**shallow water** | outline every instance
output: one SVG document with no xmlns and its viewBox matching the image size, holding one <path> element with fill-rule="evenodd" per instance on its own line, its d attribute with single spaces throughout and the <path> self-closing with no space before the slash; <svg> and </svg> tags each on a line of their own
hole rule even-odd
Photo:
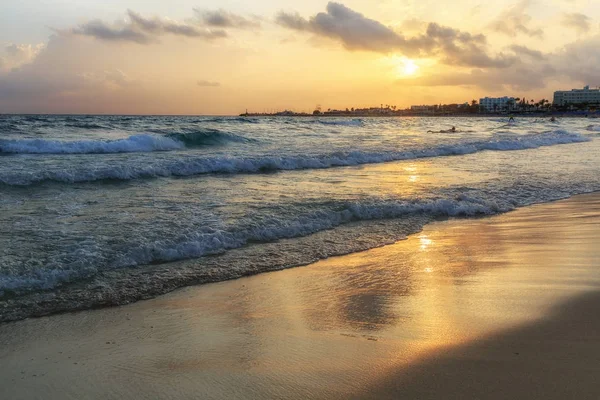
<svg viewBox="0 0 600 400">
<path fill-rule="evenodd" d="M 158 298 L 126 306 L 33 319 L 0 325 L 0 399 L 72 399 L 91 398 L 114 399 L 270 399 L 439 398 L 450 393 L 450 398 L 507 398 L 538 398 L 541 390 L 545 398 L 598 398 L 598 325 L 597 318 L 600 281 L 598 237 L 600 233 L 600 196 L 595 194 L 524 208 L 513 213 L 471 221 L 445 221 L 428 225 L 419 234 L 389 246 L 320 261 L 313 265 L 180 290 Z M 569 301 L 589 292 L 597 293 L 592 299 L 566 308 L 572 319 L 556 314 Z M 413 371 L 422 385 L 401 381 L 402 373 Z M 449 354 L 468 366 L 448 364 Z M 512 394 L 505 382 L 517 382 Z M 393 395 L 381 395 L 390 387 Z"/>
<path fill-rule="evenodd" d="M 494 214 L 530 204 L 555 200 L 576 194 L 600 190 L 600 136 L 588 119 L 564 119 L 557 123 L 527 118 L 508 125 L 503 118 L 365 118 L 361 119 L 65 116 L 0 116 L 0 321 L 52 312 L 123 303 L 159 294 L 184 285 L 228 279 L 258 272 L 306 264 L 325 257 L 376 247 L 403 238 L 433 219 Z M 459 132 L 450 134 L 426 133 L 456 126 Z"/>
</svg>

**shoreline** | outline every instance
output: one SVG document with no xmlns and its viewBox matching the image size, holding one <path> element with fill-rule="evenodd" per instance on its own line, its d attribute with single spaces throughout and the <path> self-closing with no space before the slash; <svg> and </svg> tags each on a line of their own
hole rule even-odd
<svg viewBox="0 0 600 400">
<path fill-rule="evenodd" d="M 230 250 L 226 253 L 206 256 L 199 259 L 184 260 L 158 264 L 144 268 L 132 267 L 102 272 L 87 279 L 73 282 L 49 291 L 40 291 L 14 296 L 8 296 L 0 301 L 0 325 L 13 323 L 26 319 L 123 306 L 155 298 L 188 288 L 229 281 L 276 271 L 309 266 L 316 262 L 334 257 L 346 256 L 393 244 L 418 234 L 430 224 L 442 221 L 468 221 L 508 214 L 524 208 L 564 201 L 573 197 L 590 195 L 590 193 L 581 193 L 564 198 L 518 206 L 511 210 L 492 214 L 481 214 L 466 216 L 423 216 L 418 213 L 408 214 L 401 218 L 377 220 L 362 220 L 336 226 L 334 230 L 351 230 L 357 224 L 367 225 L 396 224 L 401 233 L 393 237 L 381 237 L 381 243 L 366 245 L 358 249 L 339 250 L 318 255 L 305 261 L 282 265 L 279 259 L 272 262 L 265 261 L 259 253 L 254 259 L 254 268 L 247 271 L 231 271 L 230 276 L 224 277 L 211 268 L 211 262 L 219 257 L 226 258 L 234 266 L 237 257 L 245 257 L 244 250 L 255 245 L 251 244 Z M 288 241 L 308 241 L 315 237 L 327 242 L 330 230 L 323 230 L 309 235 L 257 244 L 268 250 L 268 246 L 277 246 Z M 180 275 L 170 276 L 159 282 L 154 282 L 152 274 L 160 275 L 162 267 L 171 265 L 190 266 L 190 270 Z M 139 283 L 145 284 L 139 287 L 137 292 L 127 291 L 133 275 Z M 370 234 L 383 235 L 376 230 Z M 410 223 L 416 221 L 416 230 Z M 107 281 L 112 282 L 107 289 Z M 600 195 L 600 191 L 592 193 Z"/>
<path fill-rule="evenodd" d="M 516 113 L 498 114 L 486 114 L 482 113 L 472 114 L 446 114 L 442 115 L 434 114 L 407 114 L 403 115 L 375 114 L 331 114 L 323 115 L 301 114 L 287 115 L 250 113 L 237 115 L 237 117 L 259 118 L 263 117 L 276 118 L 360 118 L 427 118 L 483 118 L 504 117 L 508 118 L 512 116 L 515 118 L 543 118 L 547 117 L 570 118 L 595 119 L 600 118 L 600 113 L 586 113 L 589 115 L 574 115 L 566 113 L 554 112 L 548 113 L 536 113 L 520 114 Z M 587 116 L 592 114 L 592 117 Z"/>
<path fill-rule="evenodd" d="M 429 224 L 417 235 L 388 246 L 323 260 L 302 268 L 294 268 L 223 282 L 181 289 L 153 299 L 119 307 L 50 316 L 0 325 L 0 396 L 13 399 L 94 397 L 127 399 L 144 397 L 226 399 L 289 398 L 293 399 L 394 398 L 405 392 L 420 398 L 529 398 L 539 392 L 558 398 L 591 398 L 598 394 L 595 382 L 600 324 L 596 318 L 600 288 L 597 240 L 600 234 L 600 193 L 594 193 L 527 207 L 489 218 L 450 220 Z"/>
<path fill-rule="evenodd" d="M 404 117 L 411 118 L 419 117 L 424 118 L 430 117 L 441 118 L 451 118 L 455 117 L 466 118 L 477 118 L 508 117 L 512 116 L 516 117 L 535 118 L 539 118 L 547 116 L 553 116 L 561 118 L 571 118 L 594 119 L 600 118 L 600 112 L 592 112 L 577 114 L 558 112 L 541 112 L 539 113 L 515 113 L 511 114 L 485 113 L 447 114 L 442 115 L 436 114 L 384 115 L 386 114 L 359 114 L 353 115 L 347 114 L 317 115 L 300 113 L 296 115 L 285 115 L 254 113 L 231 114 L 223 115 L 201 114 L 97 114 L 56 114 L 40 113 L 36 114 L 8 113 L 4 114 L 0 113 L 0 117 L 5 116 L 25 116 L 42 117 L 46 116 L 59 117 L 108 117 L 112 116 L 117 117 L 191 117 L 214 118 L 229 118 L 250 117 L 254 118 L 267 117 L 290 118 L 288 117 L 327 118 L 333 117 L 338 118 L 386 118 Z"/>
</svg>

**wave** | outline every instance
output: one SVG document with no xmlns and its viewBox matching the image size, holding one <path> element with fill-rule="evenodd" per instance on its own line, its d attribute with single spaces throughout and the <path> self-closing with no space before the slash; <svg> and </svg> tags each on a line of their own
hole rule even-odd
<svg viewBox="0 0 600 400">
<path fill-rule="evenodd" d="M 600 132 L 600 125 L 590 125 L 586 127 L 586 130 L 594 132 Z"/>
<path fill-rule="evenodd" d="M 251 139 L 213 129 L 200 130 L 181 133 L 172 133 L 167 135 L 149 134 L 132 135 L 127 138 L 114 140 L 94 140 L 68 141 L 33 139 L 0 139 L 0 153 L 15 154 L 95 154 L 162 151 L 180 150 L 186 147 L 223 144 L 229 142 L 250 142 Z"/>
<path fill-rule="evenodd" d="M 167 134 L 167 137 L 171 138 L 184 143 L 187 147 L 224 144 L 228 142 L 238 142 L 242 143 L 247 142 L 254 142 L 254 140 L 249 138 L 215 129 L 206 128 L 199 130 L 195 130 L 179 133 L 173 133 Z"/>
<path fill-rule="evenodd" d="M 370 203 L 351 203 L 344 206 L 339 210 L 322 210 L 303 215 L 293 220 L 282 220 L 266 225 L 231 232 L 219 231 L 213 233 L 187 234 L 184 241 L 176 242 L 170 241 L 156 242 L 149 246 L 137 248 L 124 258 L 132 265 L 117 265 L 120 267 L 181 260 L 222 253 L 227 250 L 244 246 L 250 243 L 262 243 L 306 236 L 353 222 L 398 218 L 414 214 L 425 214 L 430 217 L 465 217 L 479 215 L 489 215 L 511 210 L 508 206 L 500 207 L 497 202 L 487 202 L 481 199 L 460 196 L 455 199 L 446 199 L 378 202 Z"/>
<path fill-rule="evenodd" d="M 65 255 L 70 262 L 57 261 L 63 268 L 56 270 L 36 271 L 36 276 L 14 276 L 0 275 L 0 297 L 7 292 L 19 295 L 34 290 L 48 290 L 67 282 L 86 278 L 104 270 L 111 270 L 190 259 L 219 254 L 251 244 L 272 242 L 280 240 L 303 237 L 353 222 L 393 219 L 416 214 L 425 215 L 429 218 L 450 217 L 466 217 L 480 215 L 488 215 L 510 210 L 509 206 L 500 207 L 497 202 L 488 202 L 484 200 L 465 196 L 460 196 L 450 199 L 443 198 L 428 200 L 423 200 L 359 202 L 339 205 L 336 209 L 322 209 L 290 219 L 272 219 L 267 225 L 252 224 L 248 227 L 237 227 L 230 230 L 222 230 L 187 232 L 176 238 L 157 241 L 146 244 L 131 243 L 126 246 L 129 250 L 124 252 L 111 251 L 111 256 L 104 255 L 95 244 L 94 251 L 86 252 L 77 248 L 78 253 L 86 253 L 84 257 Z"/>
<path fill-rule="evenodd" d="M 0 176 L 0 182 L 9 185 L 29 185 L 44 181 L 71 183 L 104 180 L 130 180 L 144 178 L 197 175 L 211 173 L 255 173 L 305 169 L 319 169 L 406 160 L 412 159 L 470 154 L 482 151 L 509 151 L 531 149 L 547 146 L 585 142 L 592 140 L 580 134 L 563 131 L 552 131 L 543 133 L 518 136 L 509 134 L 497 135 L 486 141 L 476 141 L 403 151 L 371 152 L 356 151 L 331 153 L 323 155 L 305 156 L 260 156 L 248 158 L 218 157 L 189 157 L 155 163 L 96 167 L 89 169 L 71 170 L 67 171 L 45 170 L 36 174 L 13 172 L 9 175 Z M 183 145 L 181 141 L 164 138 L 175 144 Z M 0 149 L 4 148 L 0 142 Z"/>
<path fill-rule="evenodd" d="M 21 125 L 13 122 L 8 122 L 0 121 L 0 133 L 4 134 L 21 133 Z"/>
<path fill-rule="evenodd" d="M 360 119 L 342 120 L 327 120 L 319 119 L 314 122 L 324 125 L 341 126 L 362 126 L 364 122 Z"/>
<path fill-rule="evenodd" d="M 245 117 L 216 117 L 214 118 L 200 119 L 195 122 L 201 123 L 206 122 L 225 123 L 238 122 L 245 123 L 249 123 L 256 124 L 261 122 L 258 119 Z"/>
<path fill-rule="evenodd" d="M 495 188 L 491 184 L 479 189 L 462 187 L 448 188 L 432 198 L 394 199 L 376 199 L 363 201 L 308 204 L 317 209 L 291 218 L 269 218 L 267 223 L 248 223 L 225 230 L 202 229 L 184 232 L 179 237 L 144 243 L 126 243 L 120 249 L 104 249 L 93 241 L 86 243 L 89 249 L 79 248 L 72 254 L 65 254 L 67 262 L 57 262 L 61 269 L 50 269 L 17 275 L 0 275 L 0 303 L 4 302 L 4 312 L 0 314 L 0 322 L 65 311 L 122 304 L 159 295 L 186 285 L 220 281 L 258 273 L 309 264 L 323 258 L 365 250 L 394 242 L 419 231 L 430 221 L 455 217 L 466 218 L 508 212 L 518 207 L 565 198 L 575 194 L 598 190 L 598 184 L 582 182 L 564 186 L 549 183 L 541 186 L 517 183 Z M 294 240 L 282 244 L 281 239 Z M 195 259 L 188 264 L 182 260 Z M 217 254 L 221 257 L 204 257 Z"/>
<path fill-rule="evenodd" d="M 24 121 L 31 122 L 49 122 L 50 118 L 49 116 L 43 115 L 26 115 L 22 117 Z"/>
<path fill-rule="evenodd" d="M 94 123 L 76 122 L 78 123 L 71 123 L 65 124 L 66 127 L 75 128 L 85 129 L 89 130 L 108 129 L 110 129 L 109 128 L 103 125 L 98 124 Z"/>
<path fill-rule="evenodd" d="M 225 280 L 275 270 L 309 264 L 323 258 L 365 250 L 394 242 L 419 231 L 430 221 L 455 217 L 469 217 L 498 214 L 531 204 L 551 201 L 600 189 L 595 178 L 566 184 L 549 180 L 531 184 L 516 182 L 500 185 L 484 183 L 479 187 L 453 187 L 444 189 L 429 198 L 396 199 L 380 198 L 351 202 L 314 202 L 295 204 L 300 208 L 313 210 L 293 217 L 270 217 L 262 222 L 249 220 L 222 230 L 198 227 L 183 231 L 176 237 L 147 242 L 143 237 L 115 248 L 106 248 L 91 239 L 46 264 L 59 266 L 12 275 L 0 274 L 0 322 L 53 313 L 124 304 L 166 293 L 183 286 Z M 219 253 L 220 257 L 203 257 Z M 194 259 L 191 263 L 182 260 Z"/>
<path fill-rule="evenodd" d="M 96 140 L 66 141 L 35 139 L 5 140 L 0 140 L 0 153 L 27 154 L 92 154 L 111 153 L 142 152 L 161 151 L 178 150 L 184 148 L 184 143 L 170 138 L 156 135 L 140 134 L 123 139 L 98 141 Z"/>
</svg>

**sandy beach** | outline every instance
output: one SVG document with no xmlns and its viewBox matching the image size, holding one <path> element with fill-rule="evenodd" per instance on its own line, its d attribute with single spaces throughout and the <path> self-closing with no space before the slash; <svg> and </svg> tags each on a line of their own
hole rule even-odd
<svg viewBox="0 0 600 400">
<path fill-rule="evenodd" d="M 519 399 L 596 399 L 600 397 L 600 322 L 597 317 L 600 307 L 600 193 L 525 208 L 490 218 L 437 222 L 426 226 L 423 231 L 393 245 L 318 262 L 311 265 L 230 281 L 187 288 L 153 299 L 126 306 L 45 317 L 0 325 L 0 399 L 283 399 L 432 399 L 436 398 Z"/>
<path fill-rule="evenodd" d="M 600 399 L 600 51 L 600 1 L 533 1 L 459 2 L 336 0 L 296 2 L 85 0 L 4 1 L 0 1 L 0 253 L 0 400 L 423 400 L 434 399 L 529 400 Z"/>
</svg>

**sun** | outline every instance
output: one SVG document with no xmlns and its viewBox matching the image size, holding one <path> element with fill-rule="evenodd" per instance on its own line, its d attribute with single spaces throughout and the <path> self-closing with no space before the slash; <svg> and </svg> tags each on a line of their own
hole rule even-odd
<svg viewBox="0 0 600 400">
<path fill-rule="evenodd" d="M 421 66 L 417 64 L 414 60 L 402 55 L 393 55 L 385 58 L 384 61 L 391 74 L 398 78 L 405 78 L 412 77 L 419 74 Z M 419 64 L 423 65 L 427 65 L 427 60 L 419 59 Z"/>
<path fill-rule="evenodd" d="M 398 68 L 399 72 L 403 75 L 407 76 L 414 75 L 419 70 L 419 66 L 413 61 L 415 60 L 407 59 L 402 59 Z"/>
</svg>

